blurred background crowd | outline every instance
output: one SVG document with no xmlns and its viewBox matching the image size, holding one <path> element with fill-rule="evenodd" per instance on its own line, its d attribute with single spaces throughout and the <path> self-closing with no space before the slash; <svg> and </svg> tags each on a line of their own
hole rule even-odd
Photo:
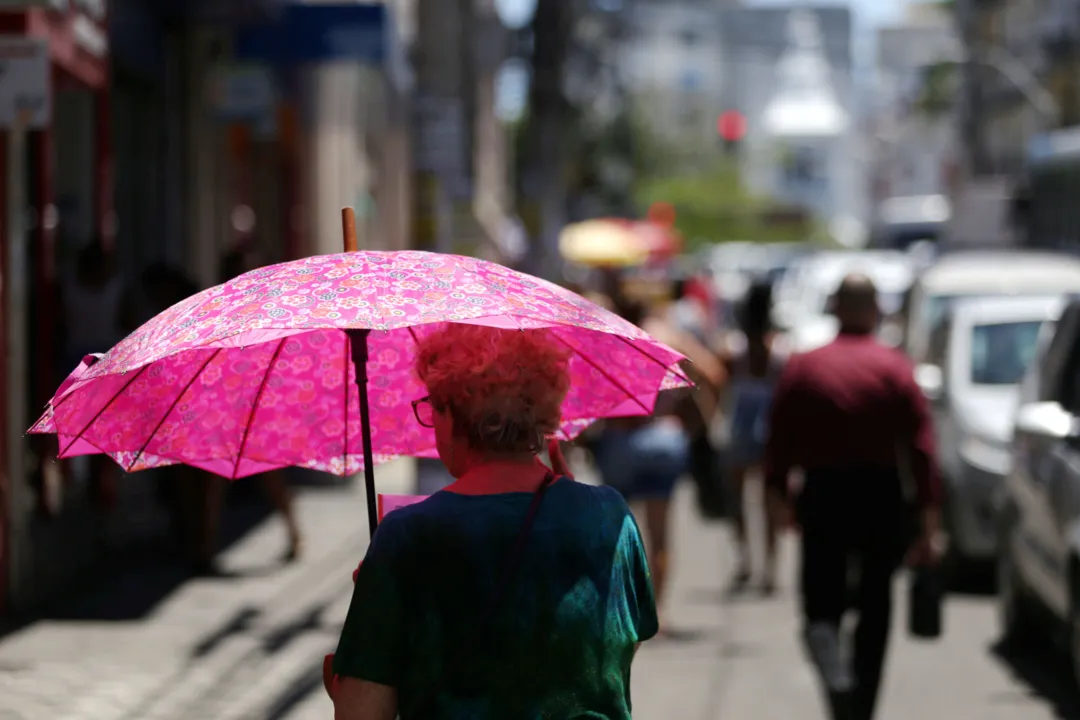
<svg viewBox="0 0 1080 720">
<path fill-rule="evenodd" d="M 995 565 L 1006 631 L 1023 626 L 1033 599 L 1069 626 L 1074 655 L 1080 656 L 1080 457 L 1076 444 L 1080 274 L 1080 102 L 1080 0 L 856 0 L 846 3 L 719 0 L 387 0 L 381 3 L 306 3 L 281 0 L 16 0 L 0 3 L 0 263 L 2 274 L 0 493 L 0 618 L 36 609 L 128 551 L 172 539 L 201 570 L 213 570 L 221 504 L 246 503 L 247 483 L 230 489 L 156 470 L 130 479 L 105 462 L 55 462 L 55 447 L 22 436 L 61 380 L 86 353 L 103 352 L 141 323 L 180 299 L 253 267 L 340 249 L 340 207 L 356 208 L 360 248 L 433 250 L 494 259 L 575 289 L 639 324 L 661 323 L 696 351 L 745 344 L 766 331 L 788 353 L 821 347 L 837 333 L 830 300 L 845 274 L 861 271 L 874 279 L 884 317 L 879 337 L 908 354 L 934 413 L 946 486 L 951 568 Z M 297 471 L 262 483 L 288 525 L 287 559 L 297 559 L 305 543 L 285 485 L 325 481 Z M 699 451 L 710 456 L 725 450 L 724 412 L 709 408 Z M 414 487 L 426 493 L 446 481 L 439 466 L 419 460 Z M 706 516 L 718 500 L 698 495 Z"/>
</svg>

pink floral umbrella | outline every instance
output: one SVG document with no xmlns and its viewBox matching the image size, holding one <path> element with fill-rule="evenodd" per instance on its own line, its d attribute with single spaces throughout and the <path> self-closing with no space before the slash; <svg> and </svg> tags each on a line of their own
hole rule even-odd
<svg viewBox="0 0 1080 720">
<path fill-rule="evenodd" d="M 320 256 L 259 269 L 193 296 L 160 314 L 91 364 L 85 361 L 58 391 L 30 432 L 58 434 L 61 457 L 106 453 L 129 472 L 181 462 L 232 479 L 291 465 L 342 475 L 366 470 L 370 514 L 375 515 L 373 463 L 395 456 L 433 456 L 435 435 L 415 421 L 410 402 L 426 393 L 413 371 L 416 339 L 447 322 L 470 323 L 502 330 L 526 331 L 545 328 L 571 351 L 572 387 L 563 407 L 562 438 L 570 439 L 599 417 L 650 414 L 659 391 L 689 384 L 677 367 L 683 357 L 617 316 L 554 284 L 473 258 L 423 252 L 357 252 Z"/>
</svg>

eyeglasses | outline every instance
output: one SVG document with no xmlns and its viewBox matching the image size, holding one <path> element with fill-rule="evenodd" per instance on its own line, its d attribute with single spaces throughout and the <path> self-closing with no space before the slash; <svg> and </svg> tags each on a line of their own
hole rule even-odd
<svg viewBox="0 0 1080 720">
<path fill-rule="evenodd" d="M 422 426 L 426 428 L 434 428 L 434 407 L 430 396 L 426 396 L 412 401 L 412 406 L 417 422 Z"/>
</svg>

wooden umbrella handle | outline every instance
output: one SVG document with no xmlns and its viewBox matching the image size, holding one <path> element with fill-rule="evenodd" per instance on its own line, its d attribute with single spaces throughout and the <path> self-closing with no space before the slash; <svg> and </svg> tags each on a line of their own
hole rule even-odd
<svg viewBox="0 0 1080 720">
<path fill-rule="evenodd" d="M 356 220 L 353 208 L 349 207 L 342 208 L 342 218 L 344 249 L 345 252 L 358 252 L 358 243 L 356 231 Z"/>
</svg>

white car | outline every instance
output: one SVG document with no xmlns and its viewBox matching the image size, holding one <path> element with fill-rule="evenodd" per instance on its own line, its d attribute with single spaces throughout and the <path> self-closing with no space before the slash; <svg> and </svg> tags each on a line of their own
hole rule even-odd
<svg viewBox="0 0 1080 720">
<path fill-rule="evenodd" d="M 839 326 L 829 307 L 831 299 L 844 277 L 850 273 L 859 272 L 868 275 L 877 286 L 880 303 L 885 315 L 891 315 L 901 309 L 903 298 L 915 279 L 914 263 L 907 254 L 897 251 L 871 251 L 853 252 L 840 251 L 820 253 L 804 259 L 789 275 L 790 279 L 779 288 L 776 309 L 778 323 L 787 330 L 794 350 L 802 353 L 824 345 L 834 340 Z"/>
<path fill-rule="evenodd" d="M 931 332 L 947 313 L 949 305 L 962 298 L 983 299 L 1005 296 L 1025 296 L 1055 298 L 1065 294 L 1080 293 L 1080 259 L 1065 254 L 1021 251 L 974 251 L 947 255 L 938 260 L 932 267 L 920 275 L 912 290 L 905 310 L 904 349 L 915 364 L 925 361 Z"/>
<path fill-rule="evenodd" d="M 959 563 L 991 560 L 997 553 L 998 526 L 994 505 L 1011 465 L 1012 426 L 1020 392 L 1020 383 L 1037 351 L 1046 323 L 1053 324 L 1061 313 L 1065 297 L 964 299 L 952 304 L 931 335 L 925 362 L 916 367 L 916 378 L 932 407 L 938 456 L 945 492 L 944 524 L 950 536 L 950 559 Z"/>
</svg>

